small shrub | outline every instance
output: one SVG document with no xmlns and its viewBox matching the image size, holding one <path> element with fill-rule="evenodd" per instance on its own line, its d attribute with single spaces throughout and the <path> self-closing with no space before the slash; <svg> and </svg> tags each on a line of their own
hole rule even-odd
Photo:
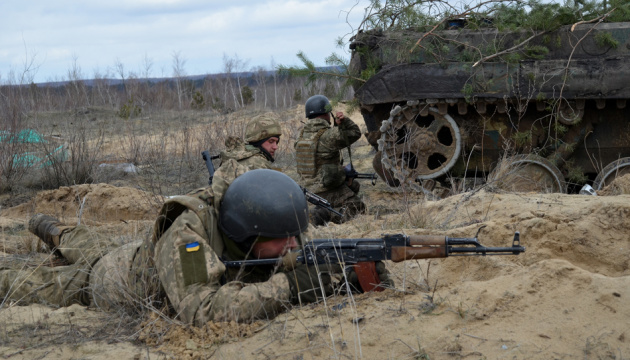
<svg viewBox="0 0 630 360">
<path fill-rule="evenodd" d="M 140 115 L 142 111 L 142 108 L 138 105 L 135 102 L 133 98 L 129 98 L 125 104 L 121 105 L 121 106 L 117 113 L 117 116 L 123 119 L 128 119 L 132 117 L 136 117 Z"/>
<path fill-rule="evenodd" d="M 201 110 L 205 108 L 206 104 L 205 99 L 202 93 L 198 90 L 197 90 L 192 94 L 192 99 L 190 104 L 192 109 L 199 110 Z"/>
<path fill-rule="evenodd" d="M 301 89 L 295 89 L 293 97 L 293 101 L 298 102 L 302 100 L 302 98 L 303 98 Z"/>
<path fill-rule="evenodd" d="M 243 98 L 244 105 L 248 105 L 254 102 L 254 98 L 252 89 L 248 86 L 243 86 L 241 90 L 242 100 Z"/>
</svg>

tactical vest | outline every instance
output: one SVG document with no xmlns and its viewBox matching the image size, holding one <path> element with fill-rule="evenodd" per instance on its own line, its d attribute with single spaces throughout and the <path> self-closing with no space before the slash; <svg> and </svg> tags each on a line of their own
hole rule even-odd
<svg viewBox="0 0 630 360">
<path fill-rule="evenodd" d="M 297 168 L 298 174 L 305 178 L 314 178 L 317 174 L 318 167 L 317 156 L 316 157 L 319 138 L 320 138 L 327 129 L 321 129 L 316 132 L 308 132 L 305 136 L 304 132 L 305 128 L 303 128 L 295 145 L 296 152 Z"/>
</svg>

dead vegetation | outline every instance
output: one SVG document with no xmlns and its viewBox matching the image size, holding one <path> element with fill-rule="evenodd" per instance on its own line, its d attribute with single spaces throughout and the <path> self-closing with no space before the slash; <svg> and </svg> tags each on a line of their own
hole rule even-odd
<svg viewBox="0 0 630 360">
<path fill-rule="evenodd" d="M 514 232 L 520 230 L 527 253 L 514 257 L 456 258 L 387 263 L 396 285 L 380 293 L 336 295 L 319 304 L 290 308 L 277 318 L 252 324 L 212 323 L 197 329 L 178 322 L 166 308 L 155 308 L 140 300 L 132 307 L 108 311 L 77 306 L 58 308 L 42 305 L 21 306 L 4 302 L 0 308 L 0 357 L 15 359 L 36 358 L 126 358 L 143 359 L 216 358 L 293 359 L 316 358 L 424 359 L 479 358 L 598 358 L 627 359 L 628 281 L 628 197 L 593 197 L 553 194 L 515 194 L 489 191 L 491 187 L 456 194 L 442 201 L 429 201 L 423 194 L 362 181 L 362 192 L 369 212 L 348 223 L 309 229 L 311 237 L 376 237 L 384 233 L 439 234 L 455 237 L 472 237 L 483 224 L 480 240 L 490 246 L 507 246 Z M 62 265 L 24 227 L 29 216 L 35 212 L 52 213 L 71 223 L 83 222 L 103 233 L 120 236 L 129 241 L 145 236 L 151 227 L 159 191 L 179 193 L 207 184 L 207 172 L 196 149 L 213 149 L 225 136 L 238 134 L 253 111 L 208 120 L 188 119 L 189 130 L 176 130 L 174 121 L 153 122 L 150 128 L 140 122 L 103 140 L 104 154 L 121 158 L 135 147 L 139 173 L 109 174 L 111 184 L 84 184 L 43 191 L 22 204 L 0 211 L 1 267 L 29 269 L 41 265 Z M 302 107 L 279 112 L 285 130 L 277 165 L 295 177 L 292 143 L 300 126 Z M 373 151 L 364 138 L 353 149 L 353 160 L 358 171 L 370 173 Z M 167 153 L 172 164 L 150 162 Z M 151 166 L 175 173 L 142 173 Z M 161 133 L 179 139 L 159 141 Z"/>
</svg>

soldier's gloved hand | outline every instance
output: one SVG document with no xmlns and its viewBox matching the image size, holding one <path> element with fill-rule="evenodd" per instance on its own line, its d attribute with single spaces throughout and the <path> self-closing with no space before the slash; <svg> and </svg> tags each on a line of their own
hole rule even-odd
<svg viewBox="0 0 630 360">
<path fill-rule="evenodd" d="M 382 261 L 376 261 L 375 264 L 376 271 L 380 281 L 380 287 L 387 288 L 394 288 L 394 282 L 389 273 L 385 265 Z M 354 271 L 354 267 L 348 267 L 346 271 L 348 283 L 352 291 L 352 292 L 363 293 L 364 291 L 361 286 L 359 280 L 357 273 Z"/>
<path fill-rule="evenodd" d="M 297 303 L 301 300 L 302 303 L 306 303 L 315 302 L 322 299 L 322 289 L 326 296 L 331 295 L 333 291 L 330 275 L 324 271 L 321 272 L 318 278 L 318 273 L 315 266 L 307 266 L 300 263 L 294 270 L 285 273 L 289 281 L 290 289 L 293 303 Z M 322 264 L 319 271 L 324 270 L 324 266 Z"/>
<path fill-rule="evenodd" d="M 343 167 L 343 169 L 345 174 L 348 179 L 357 177 L 358 172 L 353 168 L 351 164 L 348 164 Z"/>
</svg>

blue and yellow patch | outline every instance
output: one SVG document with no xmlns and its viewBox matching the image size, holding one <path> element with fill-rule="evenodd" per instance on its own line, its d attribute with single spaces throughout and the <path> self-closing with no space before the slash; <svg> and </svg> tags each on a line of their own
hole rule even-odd
<svg viewBox="0 0 630 360">
<path fill-rule="evenodd" d="M 192 243 L 186 244 L 185 247 L 187 252 L 195 252 L 199 250 L 200 248 L 200 247 L 198 242 L 194 242 Z"/>
</svg>

